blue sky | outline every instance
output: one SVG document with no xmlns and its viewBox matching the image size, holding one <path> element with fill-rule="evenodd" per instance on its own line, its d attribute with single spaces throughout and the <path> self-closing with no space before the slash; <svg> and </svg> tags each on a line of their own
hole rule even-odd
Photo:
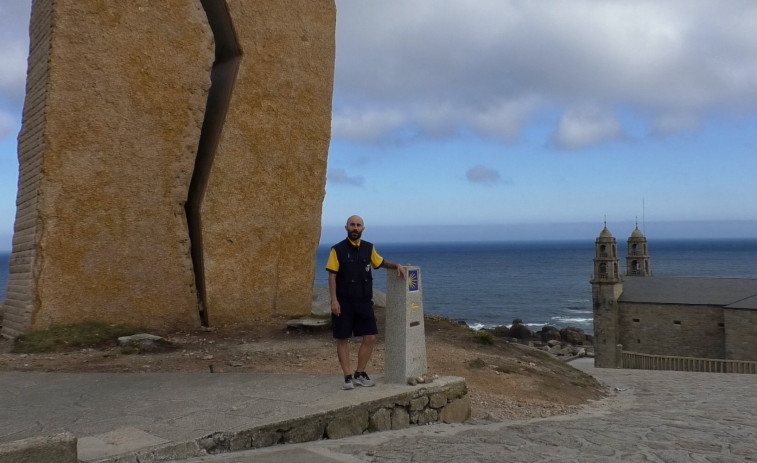
<svg viewBox="0 0 757 463">
<path fill-rule="evenodd" d="M 617 238 L 626 238 L 638 219 L 648 238 L 757 237 L 757 33 L 757 2 L 734 0 L 724 3 L 705 0 L 550 1 L 512 0 L 385 0 L 381 2 L 338 0 L 336 73 L 328 177 L 323 212 L 323 242 L 341 239 L 346 217 L 357 212 L 366 219 L 366 237 L 376 241 L 437 241 L 467 239 L 594 239 L 605 221 Z M 17 175 L 16 146 L 24 95 L 30 0 L 14 0 L 0 4 L 0 250 L 9 248 L 14 218 Z"/>
</svg>

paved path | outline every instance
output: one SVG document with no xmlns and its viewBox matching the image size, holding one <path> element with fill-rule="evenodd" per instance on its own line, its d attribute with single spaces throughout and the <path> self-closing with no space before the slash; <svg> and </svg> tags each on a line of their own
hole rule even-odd
<svg viewBox="0 0 757 463">
<path fill-rule="evenodd" d="M 409 462 L 420 463 L 443 462 L 646 462 L 687 463 L 696 462 L 721 463 L 757 461 L 757 375 L 667 372 L 628 370 L 594 369 L 590 361 L 577 361 L 574 365 L 589 372 L 614 390 L 612 397 L 590 405 L 580 413 L 562 417 L 492 424 L 438 425 L 360 436 L 339 440 L 285 446 L 185 460 L 192 463 L 241 463 L 245 462 L 274 463 L 305 461 L 309 463 L 360 462 Z"/>
<path fill-rule="evenodd" d="M 86 461 L 103 459 L 165 445 L 186 443 L 217 432 L 235 433 L 265 425 L 327 412 L 393 396 L 414 389 L 410 386 L 386 384 L 378 374 L 376 387 L 342 391 L 343 376 L 339 375 L 325 376 L 316 375 L 145 373 L 75 373 L 1 372 L 0 377 L 0 444 L 38 436 L 49 436 L 65 431 L 73 433 L 78 439 L 79 458 Z"/>
</svg>

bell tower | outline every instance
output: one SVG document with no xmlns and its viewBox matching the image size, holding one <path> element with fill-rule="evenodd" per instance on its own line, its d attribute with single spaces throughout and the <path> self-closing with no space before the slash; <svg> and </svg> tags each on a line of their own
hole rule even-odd
<svg viewBox="0 0 757 463">
<path fill-rule="evenodd" d="M 628 239 L 628 253 L 626 259 L 626 276 L 653 276 L 650 267 L 650 260 L 647 247 L 647 240 L 643 234 L 639 229 L 637 223 L 635 229 Z"/>
<path fill-rule="evenodd" d="M 619 272 L 619 260 L 616 240 L 608 229 L 605 222 L 605 226 L 595 241 L 594 273 L 591 280 L 595 347 L 595 366 L 605 368 L 620 368 L 620 359 L 616 358 L 616 346 L 619 340 L 618 317 L 618 300 L 623 290 L 622 277 Z"/>
</svg>

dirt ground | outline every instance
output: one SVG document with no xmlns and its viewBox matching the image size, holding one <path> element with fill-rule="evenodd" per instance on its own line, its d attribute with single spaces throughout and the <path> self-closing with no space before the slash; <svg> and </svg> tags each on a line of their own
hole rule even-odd
<svg viewBox="0 0 757 463">
<path fill-rule="evenodd" d="M 10 354 L 12 345 L 8 339 L 0 339 L 0 371 L 115 372 L 148 372 L 245 373 L 264 372 L 268 373 L 341 375 L 330 329 L 288 329 L 285 319 L 256 320 L 253 327 L 238 327 L 171 333 L 158 333 L 176 345 L 172 351 L 157 353 L 124 353 L 115 344 L 99 348 L 49 354 Z M 605 392 L 594 379 L 569 365 L 542 352 L 496 338 L 493 345 L 483 344 L 476 339 L 472 330 L 446 319 L 427 317 L 425 321 L 428 370 L 430 375 L 465 377 L 472 403 L 474 418 L 496 420 L 542 417 L 571 412 L 585 402 L 602 397 Z M 380 335 L 367 372 L 374 375 L 382 373 L 384 362 L 383 330 L 380 325 Z M 359 338 L 352 343 L 352 362 L 354 366 Z M 381 309 L 377 309 L 377 319 L 383 320 Z"/>
</svg>

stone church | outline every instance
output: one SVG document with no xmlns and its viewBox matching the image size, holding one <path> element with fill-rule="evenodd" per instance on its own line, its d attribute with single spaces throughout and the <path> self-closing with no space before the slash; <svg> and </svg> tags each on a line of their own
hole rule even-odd
<svg viewBox="0 0 757 463">
<path fill-rule="evenodd" d="M 595 363 L 596 367 L 617 368 L 622 367 L 616 355 L 616 345 L 622 345 L 622 350 L 643 354 L 694 358 L 755 361 L 757 357 L 755 342 L 757 338 L 757 279 L 654 277 L 651 268 L 646 238 L 637 226 L 628 239 L 625 275 L 621 274 L 620 261 L 616 240 L 606 226 L 595 240 L 594 272 L 591 280 L 595 344 Z"/>
</svg>

